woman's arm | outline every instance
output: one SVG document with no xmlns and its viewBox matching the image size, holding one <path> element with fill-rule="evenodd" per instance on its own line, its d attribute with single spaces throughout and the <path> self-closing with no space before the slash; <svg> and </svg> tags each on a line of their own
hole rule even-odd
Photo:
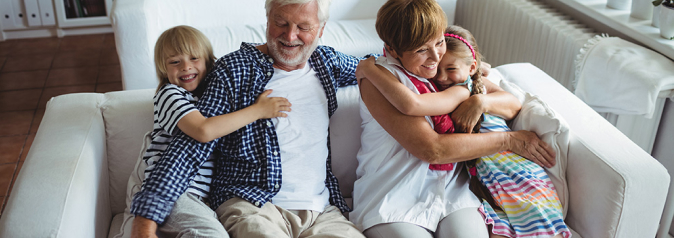
<svg viewBox="0 0 674 238">
<path fill-rule="evenodd" d="M 372 57 L 360 62 L 357 68 L 356 73 L 358 79 L 367 78 L 386 98 L 397 109 L 405 115 L 419 116 L 447 114 L 455 110 L 458 105 L 469 97 L 470 93 L 465 86 L 454 86 L 440 92 L 436 93 L 416 94 L 404 85 L 400 83 L 394 75 L 383 67 L 374 64 Z"/>
<path fill-rule="evenodd" d="M 198 110 L 190 112 L 177 122 L 178 128 L 186 134 L 199 142 L 205 143 L 229 134 L 239 129 L 244 126 L 262 118 L 285 117 L 288 115 L 281 111 L 290 111 L 290 104 L 286 98 L 278 97 L 268 97 L 272 90 L 265 90 L 258 98 L 255 104 L 240 110 L 230 113 L 208 118 L 204 117 Z"/>
<path fill-rule="evenodd" d="M 488 80 L 483 78 L 483 82 L 486 88 L 487 94 L 479 94 L 471 96 L 470 98 L 461 103 L 451 115 L 452 120 L 457 131 L 465 131 L 469 133 L 471 132 L 473 127 L 475 127 L 482 113 L 489 113 L 503 118 L 507 120 L 511 120 L 516 116 L 521 108 L 521 104 L 517 98 L 511 94 L 505 91 L 497 85 Z"/>
<path fill-rule="evenodd" d="M 440 164 L 464 161 L 506 150 L 510 150 L 544 166 L 548 167 L 552 165 L 546 161 L 554 161 L 555 155 L 554 150 L 533 133 L 528 131 L 502 132 L 471 134 L 463 133 L 439 134 L 434 131 L 424 117 L 412 116 L 405 115 L 396 110 L 368 79 L 364 79 L 360 84 L 361 96 L 365 104 L 372 115 L 382 127 L 408 151 L 421 160 L 434 164 Z"/>
</svg>

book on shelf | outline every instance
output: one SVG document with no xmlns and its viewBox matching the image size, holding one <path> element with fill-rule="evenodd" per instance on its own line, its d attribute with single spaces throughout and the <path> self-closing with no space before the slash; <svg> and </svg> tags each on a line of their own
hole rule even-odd
<svg viewBox="0 0 674 238">
<path fill-rule="evenodd" d="M 97 16 L 106 16 L 105 0 L 63 0 L 66 13 L 66 18 L 94 17 Z"/>
</svg>

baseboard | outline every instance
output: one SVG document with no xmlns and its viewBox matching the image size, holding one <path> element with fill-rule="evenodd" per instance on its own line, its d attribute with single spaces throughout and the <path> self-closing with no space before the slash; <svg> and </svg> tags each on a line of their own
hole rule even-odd
<svg viewBox="0 0 674 238">
<path fill-rule="evenodd" d="M 99 34 L 106 33 L 112 33 L 113 31 L 111 26 L 91 26 L 93 27 L 70 28 L 49 28 L 31 29 L 9 30 L 4 31 L 0 32 L 0 41 L 15 39 L 42 38 L 49 37 L 61 37 L 73 35 Z"/>
</svg>

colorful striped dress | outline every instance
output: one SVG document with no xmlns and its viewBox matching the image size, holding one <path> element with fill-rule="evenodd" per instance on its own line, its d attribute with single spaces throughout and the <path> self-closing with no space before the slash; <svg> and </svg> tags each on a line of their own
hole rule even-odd
<svg viewBox="0 0 674 238">
<path fill-rule="evenodd" d="M 492 155 L 479 158 L 475 166 L 480 180 L 490 191 L 494 200 L 503 210 L 494 209 L 487 201 L 483 201 L 481 211 L 485 216 L 485 223 L 492 225 L 492 233 L 509 237 L 550 237 L 559 234 L 566 238 L 572 236 L 563 219 L 562 207 L 557 194 L 551 181 L 543 168 L 531 161 L 510 151 L 503 151 Z M 485 113 L 480 132 L 510 131 L 510 129 L 502 118 Z"/>
</svg>

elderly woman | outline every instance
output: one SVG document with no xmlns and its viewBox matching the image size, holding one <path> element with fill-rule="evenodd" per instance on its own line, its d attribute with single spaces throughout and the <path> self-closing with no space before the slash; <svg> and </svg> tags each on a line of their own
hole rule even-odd
<svg viewBox="0 0 674 238">
<path fill-rule="evenodd" d="M 462 165 L 445 170 L 435 170 L 428 168 L 432 164 L 450 164 L 465 161 L 506 150 L 510 150 L 533 160 L 542 161 L 554 161 L 554 152 L 532 132 L 522 131 L 479 134 L 439 134 L 433 129 L 431 117 L 405 116 L 389 102 L 367 78 L 361 78 L 360 82 L 361 98 L 361 115 L 363 122 L 362 147 L 358 154 L 359 166 L 357 172 L 358 177 L 354 189 L 354 211 L 350 213 L 350 219 L 369 237 L 489 237 L 485 221 L 478 209 L 481 205 L 480 201 L 469 189 L 469 177 Z M 434 0 L 389 0 L 378 12 L 376 27 L 378 33 L 386 45 L 386 55 L 377 59 L 377 63 L 387 73 L 415 92 L 416 88 L 411 81 L 412 77 L 426 83 L 437 74 L 437 67 L 445 51 L 443 32 L 446 26 L 446 19 L 439 5 Z M 457 128 L 472 128 L 482 113 L 488 112 L 510 119 L 514 118 L 521 106 L 516 98 L 489 82 L 485 82 L 490 94 L 473 96 L 461 104 L 453 113 Z"/>
</svg>

